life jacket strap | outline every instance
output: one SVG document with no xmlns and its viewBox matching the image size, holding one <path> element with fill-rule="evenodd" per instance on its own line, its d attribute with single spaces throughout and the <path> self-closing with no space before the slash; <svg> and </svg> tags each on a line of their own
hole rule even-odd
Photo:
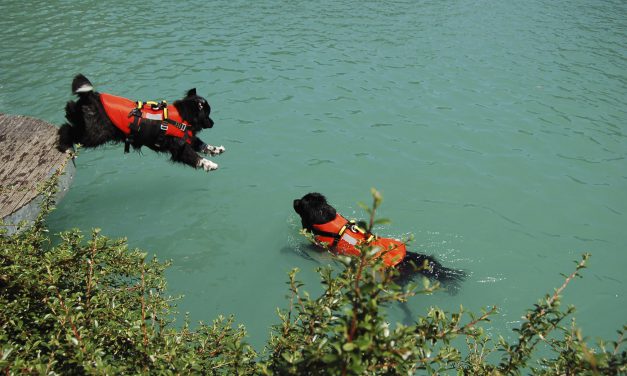
<svg viewBox="0 0 627 376">
<path fill-rule="evenodd" d="M 330 249 L 336 246 L 344 233 L 350 227 L 351 223 L 352 222 L 347 222 L 347 223 L 343 225 L 337 233 L 321 230 L 314 227 L 312 231 L 314 235 L 333 238 L 333 243 L 329 245 Z"/>
<path fill-rule="evenodd" d="M 326 237 L 335 238 L 333 239 L 338 239 L 342 236 L 338 234 L 338 233 L 321 230 L 314 228 L 313 230 L 312 228 L 312 233 L 315 235 Z"/>
<path fill-rule="evenodd" d="M 318 236 L 332 238 L 333 240 L 331 244 L 327 244 L 329 248 L 334 248 L 338 243 L 341 237 L 338 233 L 330 232 L 317 229 L 313 229 L 313 234 Z"/>
<path fill-rule="evenodd" d="M 177 122 L 174 120 L 167 118 L 167 115 L 164 119 L 164 122 L 166 122 L 171 125 L 174 126 L 184 132 L 186 131 L 188 126 L 185 124 Z"/>
<path fill-rule="evenodd" d="M 144 106 L 140 100 L 137 107 L 130 111 L 128 117 L 133 117 L 133 120 L 129 126 L 129 130 L 130 132 L 127 136 L 124 142 L 125 144 L 124 149 L 124 153 L 129 153 L 130 149 L 130 145 L 132 144 L 135 133 L 136 135 L 140 131 L 142 119 L 141 114 L 141 106 Z"/>
</svg>

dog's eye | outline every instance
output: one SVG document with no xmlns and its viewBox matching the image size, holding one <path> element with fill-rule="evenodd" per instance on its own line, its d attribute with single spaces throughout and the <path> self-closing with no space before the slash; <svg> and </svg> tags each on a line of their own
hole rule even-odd
<svg viewBox="0 0 627 376">
<path fill-rule="evenodd" d="M 198 106 L 199 110 L 201 110 L 202 112 L 203 108 L 203 104 L 200 102 L 198 102 Z"/>
</svg>

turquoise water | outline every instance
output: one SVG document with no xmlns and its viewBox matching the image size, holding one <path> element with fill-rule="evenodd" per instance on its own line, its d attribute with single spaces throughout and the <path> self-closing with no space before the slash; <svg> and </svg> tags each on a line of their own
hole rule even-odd
<svg viewBox="0 0 627 376">
<path fill-rule="evenodd" d="M 309 1 L 263 1 L 161 2 L 152 9 L 132 2 L 51 1 L 33 5 L 8 0 L 1 3 L 0 112 L 30 115 L 61 125 L 72 78 L 78 71 L 88 76 L 99 90 L 138 99 L 176 99 L 193 86 L 210 101 L 216 126 L 200 135 L 208 143 L 226 146 L 227 153 L 213 159 L 221 168 L 209 174 L 173 164 L 149 150 L 124 155 L 121 146 L 81 151 L 73 187 L 48 220 L 52 233 L 74 226 L 86 231 L 97 226 L 110 237 L 127 236 L 131 246 L 142 248 L 174 263 L 168 274 L 172 294 L 185 294 L 178 307 L 196 321 L 231 313 L 248 328 L 250 342 L 261 348 L 276 318 L 275 307 L 285 307 L 287 272 L 297 266 L 310 291 L 317 291 L 315 267 L 330 262 L 327 256 L 312 253 L 298 232 L 299 220 L 291 208 L 292 200 L 312 191 L 322 192 L 346 216 L 364 217 L 357 203 L 370 201 L 369 188 L 376 187 L 385 195 L 381 215 L 394 221 L 378 231 L 389 236 L 416 235 L 411 250 L 437 255 L 448 266 L 464 268 L 471 274 L 458 295 L 437 294 L 415 298 L 408 306 L 416 316 L 434 304 L 453 311 L 461 304 L 473 310 L 496 304 L 501 310 L 489 326 L 491 333 L 509 336 L 525 309 L 563 282 L 560 273 L 569 273 L 584 251 L 593 255 L 583 279 L 573 281 L 564 294 L 564 302 L 578 306 L 576 316 L 585 336 L 614 339 L 616 330 L 626 323 L 627 167 L 627 4 L 623 1 L 411 1 L 405 2 Z M 394 322 L 406 319 L 398 306 L 389 312 Z"/>
</svg>

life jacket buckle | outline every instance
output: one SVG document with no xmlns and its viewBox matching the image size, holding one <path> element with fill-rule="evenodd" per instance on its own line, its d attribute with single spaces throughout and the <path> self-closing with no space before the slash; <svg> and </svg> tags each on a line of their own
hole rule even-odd
<svg viewBox="0 0 627 376">
<path fill-rule="evenodd" d="M 141 110 L 138 108 L 134 108 L 134 109 L 130 111 L 128 116 L 129 118 L 133 116 L 137 117 L 141 117 L 142 115 Z"/>
<path fill-rule="evenodd" d="M 167 131 L 168 129 L 168 124 L 165 122 L 161 122 L 160 125 L 160 129 L 163 131 Z"/>
<path fill-rule="evenodd" d="M 366 230 L 362 229 L 356 222 L 355 220 L 350 220 L 349 223 L 350 230 L 355 233 L 357 233 L 366 234 Z"/>
</svg>

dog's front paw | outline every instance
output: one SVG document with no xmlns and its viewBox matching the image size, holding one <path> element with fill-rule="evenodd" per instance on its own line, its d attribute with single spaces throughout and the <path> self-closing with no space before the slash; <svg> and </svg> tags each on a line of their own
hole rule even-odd
<svg viewBox="0 0 627 376">
<path fill-rule="evenodd" d="M 221 154 L 226 151 L 224 146 L 217 146 L 207 145 L 203 148 L 202 152 L 205 154 L 208 154 L 212 156 L 215 156 Z"/>
<path fill-rule="evenodd" d="M 211 161 L 204 158 L 203 158 L 198 162 L 197 167 L 201 167 L 207 172 L 218 169 L 218 164 L 214 163 Z"/>
</svg>

